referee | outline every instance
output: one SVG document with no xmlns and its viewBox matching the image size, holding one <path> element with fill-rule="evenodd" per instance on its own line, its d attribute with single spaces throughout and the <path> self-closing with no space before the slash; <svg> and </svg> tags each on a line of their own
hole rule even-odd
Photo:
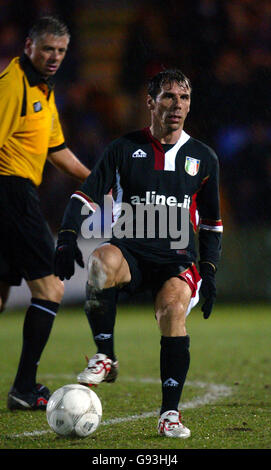
<svg viewBox="0 0 271 470">
<path fill-rule="evenodd" d="M 69 32 L 65 24 L 53 17 L 42 17 L 32 27 L 25 42 L 25 49 L 21 57 L 14 58 L 0 76 L 0 223 L 0 311 L 4 310 L 11 286 L 18 286 L 24 278 L 31 292 L 31 301 L 26 313 L 23 329 L 23 344 L 17 372 L 14 382 L 9 392 L 7 405 L 9 409 L 45 409 L 50 393 L 48 388 L 36 382 L 37 369 L 40 358 L 47 341 L 64 292 L 63 282 L 53 274 L 54 241 L 41 212 L 37 189 L 42 180 L 42 175 L 46 159 L 59 169 L 83 183 L 90 172 L 66 146 L 55 102 L 53 83 L 53 77 L 60 66 L 66 54 L 70 38 Z"/>
</svg>

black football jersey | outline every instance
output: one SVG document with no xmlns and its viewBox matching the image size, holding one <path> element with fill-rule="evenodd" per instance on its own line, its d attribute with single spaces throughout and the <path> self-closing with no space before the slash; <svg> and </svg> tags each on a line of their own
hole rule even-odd
<svg viewBox="0 0 271 470">
<path fill-rule="evenodd" d="M 99 161 L 80 189 L 73 194 L 66 210 L 61 230 L 69 229 L 79 232 L 82 220 L 79 216 L 83 202 L 93 211 L 97 206 L 102 207 L 104 203 L 104 196 L 111 191 L 113 204 L 112 237 L 116 236 L 114 229 L 120 221 L 125 207 L 131 208 L 129 213 L 132 219 L 132 232 L 129 232 L 129 242 L 145 249 L 151 254 L 159 253 L 163 255 L 165 260 L 173 259 L 176 255 L 182 259 L 183 263 L 196 261 L 195 234 L 199 227 L 199 248 L 201 261 L 211 261 L 216 267 L 220 253 L 222 225 L 219 203 L 219 165 L 217 156 L 212 149 L 198 140 L 191 137 L 183 131 L 177 143 L 173 145 L 163 145 L 152 136 L 149 128 L 130 133 L 115 140 L 108 145 Z M 151 236 L 143 223 L 144 219 L 139 222 L 140 227 L 136 226 L 138 222 L 138 206 L 162 206 L 167 208 L 176 207 L 176 230 L 181 228 L 181 208 L 189 210 L 189 240 L 187 246 L 178 249 L 172 248 L 171 242 L 176 239 L 170 233 L 169 227 L 161 234 L 161 228 L 156 217 Z M 166 223 L 171 223 L 169 216 Z M 127 223 L 127 218 L 122 219 Z"/>
</svg>

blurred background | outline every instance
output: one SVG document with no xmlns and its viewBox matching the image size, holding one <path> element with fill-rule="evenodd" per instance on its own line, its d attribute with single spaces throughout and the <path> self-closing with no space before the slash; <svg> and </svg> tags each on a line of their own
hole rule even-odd
<svg viewBox="0 0 271 470">
<path fill-rule="evenodd" d="M 269 300 L 271 296 L 271 272 L 270 265 L 271 243 L 271 197 L 271 4 L 270 0 L 144 0 L 26 0 L 0 0 L 0 72 L 4 69 L 12 58 L 22 53 L 25 39 L 29 28 L 38 16 L 46 14 L 56 15 L 66 22 L 71 32 L 71 40 L 68 53 L 55 79 L 56 99 L 67 144 L 80 159 L 91 169 L 108 143 L 119 135 L 150 124 L 145 105 L 146 90 L 145 83 L 148 77 L 164 68 L 179 67 L 192 81 L 192 107 L 185 126 L 185 131 L 214 148 L 220 160 L 221 170 L 221 201 L 224 226 L 223 254 L 217 276 L 219 300 Z M 62 175 L 49 164 L 45 167 L 44 180 L 39 190 L 44 213 L 53 232 L 56 233 L 69 197 L 79 184 Z M 85 273 L 81 269 L 67 286 L 66 301 L 81 301 L 84 295 Z M 24 286 L 14 290 L 11 303 L 24 302 Z M 92 242 L 81 240 L 85 257 L 89 253 Z"/>
</svg>

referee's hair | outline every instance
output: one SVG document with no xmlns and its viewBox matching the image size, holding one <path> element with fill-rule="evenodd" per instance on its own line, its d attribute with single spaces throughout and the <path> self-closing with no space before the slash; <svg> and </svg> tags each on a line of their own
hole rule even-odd
<svg viewBox="0 0 271 470">
<path fill-rule="evenodd" d="M 70 34 L 68 28 L 64 22 L 57 18 L 52 16 L 43 16 L 38 19 L 33 25 L 30 29 L 28 33 L 28 37 L 32 39 L 33 41 L 44 34 L 51 34 L 55 36 L 62 36 L 67 35 L 70 39 Z"/>
<path fill-rule="evenodd" d="M 161 87 L 166 83 L 171 83 L 176 82 L 186 86 L 192 91 L 191 83 L 189 78 L 185 76 L 181 70 L 177 69 L 169 69 L 161 71 L 148 80 L 148 94 L 155 100 L 161 89 Z"/>
</svg>

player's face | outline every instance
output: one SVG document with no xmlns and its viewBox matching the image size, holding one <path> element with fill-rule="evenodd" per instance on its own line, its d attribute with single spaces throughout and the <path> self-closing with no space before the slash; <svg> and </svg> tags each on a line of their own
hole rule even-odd
<svg viewBox="0 0 271 470">
<path fill-rule="evenodd" d="M 173 132 L 178 130 L 183 127 L 184 122 L 190 109 L 191 91 L 189 87 L 185 83 L 181 84 L 174 82 L 172 84 L 166 83 L 162 86 L 160 91 L 155 100 L 150 99 L 148 104 L 152 112 L 152 117 L 160 126 L 162 128 L 168 131 Z"/>
<path fill-rule="evenodd" d="M 32 63 L 36 70 L 38 70 L 42 75 L 46 77 L 53 76 L 56 72 L 60 66 L 64 58 L 67 51 L 69 41 L 69 37 L 67 35 L 59 36 L 54 36 L 56 35 L 46 33 L 40 37 L 34 40 L 27 38 L 25 47 L 25 51 Z"/>
</svg>

